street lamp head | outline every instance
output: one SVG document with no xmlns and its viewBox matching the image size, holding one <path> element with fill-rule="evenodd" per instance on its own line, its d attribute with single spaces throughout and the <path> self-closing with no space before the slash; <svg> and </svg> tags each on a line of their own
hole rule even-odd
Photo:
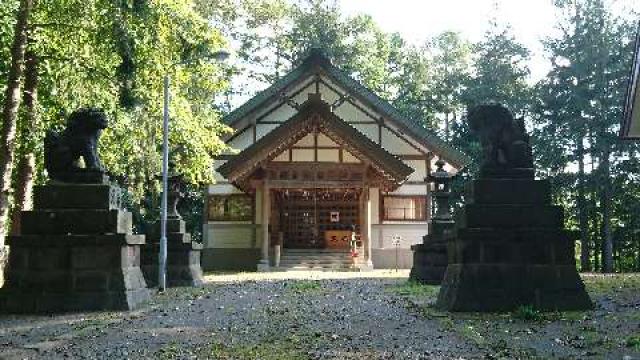
<svg viewBox="0 0 640 360">
<path fill-rule="evenodd" d="M 227 60 L 229 58 L 231 54 L 226 50 L 222 49 L 215 52 L 214 52 L 207 57 L 217 62 L 223 62 Z"/>
</svg>

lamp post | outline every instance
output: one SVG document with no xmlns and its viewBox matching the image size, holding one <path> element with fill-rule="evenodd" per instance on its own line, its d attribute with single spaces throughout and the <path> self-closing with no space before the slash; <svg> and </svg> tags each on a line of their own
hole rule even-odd
<svg viewBox="0 0 640 360">
<path fill-rule="evenodd" d="M 163 110 L 163 135 L 162 178 L 162 188 L 161 207 L 159 257 L 158 285 L 161 292 L 166 289 L 166 275 L 167 253 L 167 204 L 169 156 L 169 127 L 170 77 L 168 72 L 164 75 L 163 88 L 164 97 Z M 202 57 L 205 57 L 220 62 L 224 61 L 231 55 L 226 51 L 222 50 Z M 180 65 L 179 62 L 173 65 Z"/>
</svg>

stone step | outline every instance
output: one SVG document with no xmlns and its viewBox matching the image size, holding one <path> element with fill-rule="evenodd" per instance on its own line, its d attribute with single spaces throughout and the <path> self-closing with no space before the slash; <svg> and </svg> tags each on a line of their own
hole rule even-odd
<svg viewBox="0 0 640 360">
<path fill-rule="evenodd" d="M 288 254 L 284 255 L 280 255 L 282 259 L 286 258 L 287 259 L 324 259 L 335 260 L 348 259 L 351 257 L 347 254 L 333 255 L 328 256 L 324 256 L 315 254 L 311 255 L 293 255 Z"/>
<path fill-rule="evenodd" d="M 350 250 L 346 249 L 290 249 L 286 248 L 282 250 L 282 252 L 288 254 L 348 254 Z"/>
<path fill-rule="evenodd" d="M 353 266 L 353 261 L 349 255 L 349 251 L 344 249 L 285 249 L 281 255 L 280 266 L 278 269 L 285 271 L 294 271 L 296 270 L 305 271 L 315 270 L 324 271 L 350 270 Z"/>
<path fill-rule="evenodd" d="M 285 260 L 285 261 L 280 260 L 280 265 L 315 265 L 319 266 L 346 265 L 350 265 L 354 262 L 350 261 L 289 261 Z"/>
<path fill-rule="evenodd" d="M 308 267 L 304 266 L 300 267 L 296 266 L 297 267 L 285 267 L 281 266 L 279 267 L 274 267 L 273 270 L 276 271 L 328 271 L 326 272 L 333 271 L 351 271 L 356 272 L 360 271 L 360 269 L 349 267 L 338 267 L 334 268 L 322 267 Z"/>
</svg>

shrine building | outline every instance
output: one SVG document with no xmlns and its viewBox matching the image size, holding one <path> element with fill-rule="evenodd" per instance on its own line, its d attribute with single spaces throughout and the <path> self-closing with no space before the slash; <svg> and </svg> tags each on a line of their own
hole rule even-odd
<svg viewBox="0 0 640 360">
<path fill-rule="evenodd" d="M 216 182 L 208 187 L 204 218 L 202 265 L 204 270 L 273 270 L 279 257 L 281 269 L 304 267 L 347 266 L 351 260 L 361 269 L 411 267 L 411 245 L 422 241 L 432 209 L 429 185 L 425 179 L 438 159 L 444 159 L 448 171 L 455 173 L 467 163 L 466 157 L 420 124 L 420 119 L 407 118 L 392 106 L 337 67 L 319 51 L 313 49 L 302 63 L 272 85 L 226 116 L 224 121 L 235 131 L 223 139 L 233 150 L 217 157 L 214 165 Z M 352 237 L 357 240 L 357 260 L 353 260 L 350 246 Z M 280 257 L 273 245 L 280 245 Z"/>
</svg>

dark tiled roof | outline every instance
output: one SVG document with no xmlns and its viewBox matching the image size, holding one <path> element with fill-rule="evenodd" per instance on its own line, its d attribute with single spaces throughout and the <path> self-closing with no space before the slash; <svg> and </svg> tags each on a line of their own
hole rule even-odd
<svg viewBox="0 0 640 360">
<path fill-rule="evenodd" d="M 308 74 L 312 74 L 314 69 L 319 69 L 333 81 L 342 86 L 352 91 L 352 95 L 356 97 L 361 101 L 395 122 L 404 130 L 409 133 L 415 138 L 424 142 L 427 147 L 456 167 L 463 167 L 470 162 L 468 157 L 417 122 L 405 116 L 393 106 L 331 63 L 329 59 L 323 55 L 321 51 L 312 50 L 308 56 L 302 63 L 272 85 L 226 116 L 224 120 L 226 124 L 231 125 L 246 116 L 269 100 L 285 91 L 293 83 Z"/>
<path fill-rule="evenodd" d="M 342 140 L 349 151 L 358 157 L 367 159 L 374 168 L 396 184 L 401 184 L 413 173 L 413 169 L 398 158 L 387 151 L 341 119 L 331 111 L 328 104 L 318 99 L 311 99 L 302 105 L 299 111 L 283 124 L 267 134 L 222 165 L 217 170 L 221 175 L 233 182 L 253 172 L 263 161 L 272 159 L 287 148 L 291 146 L 317 126 L 322 131 L 333 134 Z M 318 123 L 313 123 L 314 114 L 320 115 L 322 121 Z"/>
</svg>

